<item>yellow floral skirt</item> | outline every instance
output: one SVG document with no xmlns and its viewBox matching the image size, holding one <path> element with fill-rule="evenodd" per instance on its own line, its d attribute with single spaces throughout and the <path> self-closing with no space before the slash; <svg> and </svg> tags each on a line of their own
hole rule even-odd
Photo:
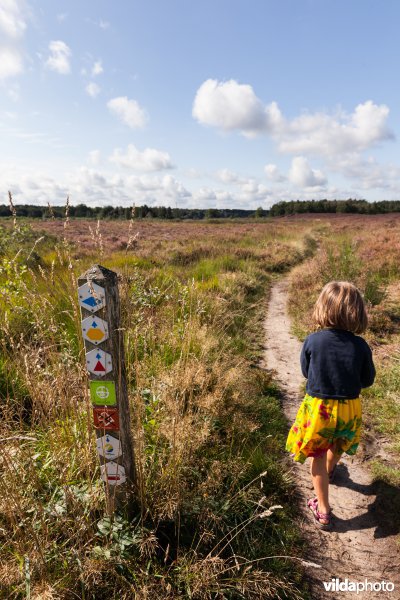
<svg viewBox="0 0 400 600">
<path fill-rule="evenodd" d="M 291 453 L 294 461 L 302 463 L 309 457 L 318 457 L 324 454 L 329 449 L 333 449 L 337 453 L 355 454 L 359 444 L 362 419 L 360 398 L 350 399 L 322 399 L 306 394 L 300 406 L 294 423 L 289 432 L 286 444 L 286 450 Z"/>
</svg>

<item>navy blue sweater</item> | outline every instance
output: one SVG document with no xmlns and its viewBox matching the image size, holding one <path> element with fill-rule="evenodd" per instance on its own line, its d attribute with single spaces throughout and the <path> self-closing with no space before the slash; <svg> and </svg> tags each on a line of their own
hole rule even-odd
<svg viewBox="0 0 400 600">
<path fill-rule="evenodd" d="M 308 335 L 303 344 L 300 359 L 302 374 L 307 378 L 306 391 L 310 396 L 322 398 L 343 399 L 350 399 L 359 397 L 361 389 L 372 385 L 375 378 L 375 368 L 373 362 L 371 349 L 363 338 L 345 330 L 337 329 L 324 329 Z"/>
</svg>

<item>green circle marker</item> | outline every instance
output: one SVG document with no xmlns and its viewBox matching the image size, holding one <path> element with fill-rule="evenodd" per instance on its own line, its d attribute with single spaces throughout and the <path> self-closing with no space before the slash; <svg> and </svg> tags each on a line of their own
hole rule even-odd
<svg viewBox="0 0 400 600">
<path fill-rule="evenodd" d="M 111 381 L 90 381 L 90 390 L 91 400 L 94 405 L 105 406 L 112 406 L 116 405 L 116 398 L 115 383 Z"/>
</svg>

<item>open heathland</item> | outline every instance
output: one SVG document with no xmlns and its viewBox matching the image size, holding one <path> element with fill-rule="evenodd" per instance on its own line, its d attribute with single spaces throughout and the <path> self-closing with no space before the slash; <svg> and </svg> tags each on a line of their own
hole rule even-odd
<svg viewBox="0 0 400 600">
<path fill-rule="evenodd" d="M 41 231 L 34 231 L 26 221 L 6 222 L 1 229 L 0 303 L 1 317 L 1 361 L 0 368 L 2 465 L 0 583 L 5 597 L 62 598 L 216 598 L 304 597 L 301 537 L 291 519 L 293 511 L 290 500 L 292 485 L 281 464 L 286 425 L 279 406 L 279 390 L 267 372 L 255 367 L 262 346 L 261 322 L 272 277 L 305 259 L 314 250 L 307 223 L 293 228 L 273 223 L 216 224 L 83 222 L 66 219 L 39 223 Z M 96 262 L 119 273 L 132 421 L 140 488 L 139 513 L 130 521 L 122 514 L 111 520 L 107 514 L 93 429 L 77 295 L 77 277 Z"/>
<path fill-rule="evenodd" d="M 371 326 L 367 338 L 374 350 L 378 366 L 378 382 L 365 396 L 368 428 L 364 435 L 379 440 L 379 449 L 371 451 L 375 476 L 397 485 L 399 455 L 398 352 L 400 216 L 394 215 L 307 215 L 277 219 L 206 222 L 119 221 L 51 220 L 43 221 L 5 220 L 0 223 L 0 408 L 1 412 L 0 587 L 5 598 L 106 598 L 233 598 L 309 598 L 308 585 L 302 562 L 307 555 L 307 542 L 296 524 L 297 509 L 293 504 L 294 483 L 288 472 L 284 446 L 288 427 L 280 405 L 280 389 L 270 373 L 258 366 L 264 343 L 262 326 L 272 283 L 283 273 L 291 271 L 290 309 L 296 334 L 301 338 L 310 330 L 310 308 L 323 283 L 331 279 L 350 279 L 360 286 L 369 304 Z M 93 264 L 101 264 L 119 274 L 131 412 L 140 492 L 138 515 L 129 520 L 124 514 L 108 517 L 93 428 L 77 295 L 77 277 Z"/>
</svg>

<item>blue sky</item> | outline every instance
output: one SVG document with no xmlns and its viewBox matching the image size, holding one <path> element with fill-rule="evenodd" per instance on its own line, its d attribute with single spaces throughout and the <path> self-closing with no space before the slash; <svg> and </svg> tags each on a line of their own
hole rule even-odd
<svg viewBox="0 0 400 600">
<path fill-rule="evenodd" d="M 372 200 L 400 198 L 399 134 L 400 130 L 400 90 L 398 74 L 400 4 L 394 0 L 246 0 L 166 0 L 126 1 L 0 0 L 0 179 L 4 202 L 10 189 L 16 203 L 63 204 L 68 194 L 72 203 L 127 205 L 140 204 L 186 207 L 267 208 L 278 200 L 357 197 Z"/>
</svg>

